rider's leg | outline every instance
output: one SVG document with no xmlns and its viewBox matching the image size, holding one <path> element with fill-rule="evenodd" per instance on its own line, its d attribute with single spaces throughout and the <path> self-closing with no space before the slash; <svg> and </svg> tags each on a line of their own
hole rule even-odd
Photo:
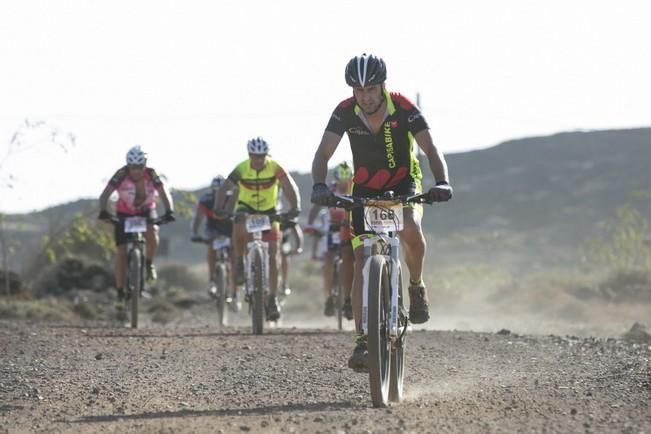
<svg viewBox="0 0 651 434">
<path fill-rule="evenodd" d="M 334 260 L 336 251 L 332 248 L 329 248 L 325 254 L 323 270 L 323 274 L 325 298 L 324 315 L 329 316 L 334 316 L 336 313 L 336 302 L 332 294 L 334 281 Z"/>
<path fill-rule="evenodd" d="M 404 229 L 400 233 L 401 244 L 403 245 L 404 258 L 409 274 L 410 282 L 420 283 L 422 279 L 422 272 L 426 248 L 426 242 L 420 224 L 421 220 L 419 212 L 414 210 L 414 208 L 404 208 Z"/>
<path fill-rule="evenodd" d="M 352 299 L 355 327 L 357 334 L 362 334 L 362 296 L 363 276 L 362 271 L 364 263 L 364 249 L 362 244 L 354 250 L 354 272 L 352 290 Z"/>
<path fill-rule="evenodd" d="M 352 292 L 354 266 L 354 256 L 352 248 L 349 242 L 344 242 L 340 248 L 340 254 L 342 259 L 341 272 L 341 286 L 343 291 L 344 301 L 343 306 L 341 307 L 343 316 L 349 320 L 353 319 L 352 298 L 351 300 Z"/>
<path fill-rule="evenodd" d="M 291 228 L 292 234 L 295 237 L 296 241 L 296 248 L 294 252 L 292 253 L 297 254 L 301 254 L 303 250 L 304 240 L 303 232 L 300 226 L 298 224 L 294 226 Z"/>
<path fill-rule="evenodd" d="M 158 227 L 150 224 L 147 225 L 147 230 L 145 234 L 146 244 L 146 258 L 148 262 L 152 261 L 155 255 L 159 242 Z"/>
<path fill-rule="evenodd" d="M 323 275 L 324 293 L 327 299 L 332 293 L 334 265 L 333 263 L 335 252 L 333 249 L 328 249 L 325 254 L 324 261 L 323 271 Z"/>
<path fill-rule="evenodd" d="M 209 281 L 212 281 L 215 272 L 215 268 L 216 252 L 213 248 L 212 245 L 209 245 L 207 251 L 207 257 L 206 255 L 208 268 L 209 277 Z"/>
<path fill-rule="evenodd" d="M 409 272 L 409 296 L 410 300 L 409 315 L 410 321 L 415 324 L 420 324 L 429 320 L 429 306 L 426 288 L 422 280 L 422 272 L 424 259 L 426 252 L 426 242 L 420 224 L 420 214 L 412 208 L 405 208 L 404 218 L 405 216 L 404 229 L 401 233 L 401 241 L 404 247 L 404 256 Z"/>
<path fill-rule="evenodd" d="M 231 257 L 232 271 L 231 276 L 233 293 L 237 293 L 237 277 L 238 273 L 243 272 L 242 267 L 243 267 L 242 258 L 245 246 L 246 246 L 247 234 L 244 223 L 237 222 L 233 224 L 233 228 L 231 241 L 232 241 L 231 251 L 232 255 Z"/>
<path fill-rule="evenodd" d="M 342 259 L 342 266 L 341 270 L 342 286 L 344 290 L 344 297 L 347 299 L 351 298 L 353 280 L 354 266 L 354 256 L 353 252 L 352 247 L 349 243 L 343 243 L 340 248 L 340 252 Z"/>
<path fill-rule="evenodd" d="M 127 263 L 126 244 L 118 245 L 117 247 L 115 265 L 115 279 L 116 285 L 115 285 L 118 290 L 124 290 L 125 284 L 125 279 Z"/>
<path fill-rule="evenodd" d="M 147 281 L 156 281 L 157 275 L 154 265 L 153 267 L 153 259 L 155 255 L 159 242 L 158 227 L 150 224 L 147 225 L 147 230 L 145 234 L 146 244 L 146 259 L 145 259 L 147 274 Z"/>
<path fill-rule="evenodd" d="M 281 262 L 279 244 L 279 240 L 278 239 L 274 240 L 268 240 L 269 250 L 269 286 L 270 294 L 275 296 L 277 292 L 278 282 L 278 266 Z"/>
<path fill-rule="evenodd" d="M 287 288 L 288 286 L 287 280 L 289 259 L 288 254 L 282 253 L 281 251 L 281 280 L 282 288 L 283 290 Z"/>
</svg>

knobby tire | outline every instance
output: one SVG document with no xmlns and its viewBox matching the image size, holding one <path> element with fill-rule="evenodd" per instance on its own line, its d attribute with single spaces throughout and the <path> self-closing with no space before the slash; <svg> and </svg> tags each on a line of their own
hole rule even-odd
<svg viewBox="0 0 651 434">
<path fill-rule="evenodd" d="M 399 268 L 398 285 L 398 312 L 399 316 L 398 321 L 398 338 L 394 344 L 391 352 L 390 373 L 389 396 L 389 400 L 393 402 L 400 402 L 403 397 L 403 390 L 405 370 L 406 347 L 407 333 L 402 333 L 404 328 L 407 324 L 407 318 L 404 314 L 403 302 L 404 302 L 403 294 L 402 275 L 401 267 Z"/>
<path fill-rule="evenodd" d="M 389 293 L 390 286 L 388 269 L 389 264 L 382 255 L 374 255 L 371 259 L 369 276 L 368 295 L 368 341 L 369 375 L 372 402 L 375 407 L 386 407 L 388 402 L 390 367 L 390 343 L 388 333 L 388 319 L 390 306 Z"/>
<path fill-rule="evenodd" d="M 252 302 L 252 328 L 253 334 L 258 335 L 263 333 L 265 316 L 264 283 L 263 254 L 261 248 L 255 248 L 251 264 L 251 275 L 253 287 Z"/>
<path fill-rule="evenodd" d="M 222 263 L 217 263 L 215 267 L 215 275 L 214 280 L 216 287 L 217 291 L 216 298 L 216 308 L 217 306 L 218 321 L 221 328 L 225 323 L 225 305 L 227 294 L 227 288 L 228 276 L 226 264 Z"/>
<path fill-rule="evenodd" d="M 142 260 L 141 253 L 137 248 L 130 251 L 128 259 L 128 286 L 130 293 L 131 328 L 137 328 L 138 326 L 139 300 L 142 287 Z"/>
</svg>

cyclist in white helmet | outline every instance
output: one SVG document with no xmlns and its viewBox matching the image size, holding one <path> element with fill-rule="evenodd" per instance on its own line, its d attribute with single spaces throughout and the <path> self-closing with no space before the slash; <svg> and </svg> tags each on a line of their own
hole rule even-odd
<svg viewBox="0 0 651 434">
<path fill-rule="evenodd" d="M 216 251 L 213 249 L 212 240 L 219 236 L 224 236 L 230 238 L 232 235 L 232 222 L 227 218 L 216 214 L 214 210 L 216 192 L 219 190 L 225 179 L 220 174 L 212 179 L 209 191 L 206 192 L 201 195 L 196 205 L 194 215 L 191 224 L 191 241 L 195 242 L 202 241 L 208 241 L 206 258 L 208 267 L 208 292 L 211 297 L 216 296 L 217 289 L 213 277 L 215 270 Z M 234 200 L 234 191 L 228 191 L 226 208 L 231 210 Z M 231 303 L 231 310 L 238 310 L 237 305 Z M 205 219 L 202 233 L 201 235 L 200 230 Z"/>
<path fill-rule="evenodd" d="M 126 154 L 126 165 L 121 168 L 112 176 L 100 197 L 99 202 L 100 212 L 98 216 L 99 220 L 110 220 L 112 216 L 108 209 L 108 201 L 113 192 L 117 192 L 118 198 L 114 208 L 118 217 L 141 216 L 155 218 L 156 214 L 156 204 L 159 194 L 166 211 L 162 219 L 170 222 L 175 220 L 171 195 L 167 191 L 162 181 L 154 169 L 146 166 L 147 160 L 145 152 L 138 146 L 133 146 Z M 115 278 L 117 294 L 116 309 L 120 310 L 124 308 L 125 296 L 124 290 L 126 266 L 126 237 L 122 223 L 115 225 L 114 237 L 117 248 L 115 268 Z M 151 282 L 156 280 L 156 272 L 153 262 L 159 240 L 157 226 L 149 224 L 145 235 L 146 243 L 146 265 L 147 281 Z"/>
<path fill-rule="evenodd" d="M 283 194 L 289 207 L 288 215 L 298 216 L 300 212 L 300 198 L 297 186 L 290 174 L 279 164 L 269 156 L 269 145 L 264 139 L 258 137 L 248 141 L 247 146 L 249 157 L 237 165 L 229 175 L 219 191 L 216 199 L 218 204 L 223 204 L 226 192 L 239 186 L 239 194 L 236 210 L 241 211 L 274 214 L 277 210 L 279 199 L 279 191 L 282 187 Z M 278 223 L 274 223 L 272 230 L 263 232 L 263 240 L 269 242 L 269 285 L 270 293 L 268 303 L 268 320 L 273 321 L 280 319 L 280 308 L 277 297 L 278 277 L 278 270 L 281 262 L 280 253 L 280 243 L 281 235 Z M 246 231 L 244 222 L 235 221 L 233 227 L 233 278 L 234 298 L 237 297 L 237 285 L 243 283 L 242 263 L 241 259 L 250 236 Z"/>
</svg>

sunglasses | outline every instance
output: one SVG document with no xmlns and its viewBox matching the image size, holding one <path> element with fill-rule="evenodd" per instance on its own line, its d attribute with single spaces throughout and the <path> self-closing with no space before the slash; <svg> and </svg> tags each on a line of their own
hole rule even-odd
<svg viewBox="0 0 651 434">
<path fill-rule="evenodd" d="M 145 165 L 139 165 L 131 164 L 127 167 L 131 170 L 140 170 L 144 169 Z"/>
</svg>

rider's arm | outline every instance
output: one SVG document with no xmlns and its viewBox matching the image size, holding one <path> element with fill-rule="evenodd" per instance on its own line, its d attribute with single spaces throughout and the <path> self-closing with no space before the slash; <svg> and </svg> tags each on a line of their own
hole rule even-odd
<svg viewBox="0 0 651 434">
<path fill-rule="evenodd" d="M 286 175 L 282 177 L 280 181 L 283 193 L 291 209 L 300 209 L 300 197 L 298 193 L 298 188 L 292 176 L 287 172 Z"/>
<path fill-rule="evenodd" d="M 227 192 L 223 209 L 231 214 L 233 212 L 237 203 L 239 195 L 239 189 L 236 185 L 235 187 Z"/>
<path fill-rule="evenodd" d="M 99 205 L 100 211 L 107 211 L 108 200 L 115 189 L 111 184 L 107 184 L 107 185 L 101 194 L 99 200 Z"/>
<path fill-rule="evenodd" d="M 442 153 L 438 150 L 434 144 L 429 130 L 424 129 L 414 136 L 417 143 L 424 153 L 427 156 L 430 168 L 436 182 L 445 182 L 449 183 L 448 171 L 445 159 Z"/>
<path fill-rule="evenodd" d="M 315 154 L 312 165 L 312 176 L 314 184 L 325 183 L 328 170 L 327 166 L 330 159 L 340 143 L 342 136 L 329 131 L 325 131 L 320 144 Z"/>
<path fill-rule="evenodd" d="M 222 184 L 218 190 L 215 196 L 215 201 L 213 207 L 214 211 L 220 210 L 220 211 L 225 209 L 225 200 L 227 192 L 236 188 L 236 184 L 228 177 Z"/>
<path fill-rule="evenodd" d="M 158 187 L 158 189 L 159 193 L 166 211 L 169 212 L 174 212 L 172 196 L 169 193 L 167 189 L 164 185 L 162 185 Z"/>
</svg>

